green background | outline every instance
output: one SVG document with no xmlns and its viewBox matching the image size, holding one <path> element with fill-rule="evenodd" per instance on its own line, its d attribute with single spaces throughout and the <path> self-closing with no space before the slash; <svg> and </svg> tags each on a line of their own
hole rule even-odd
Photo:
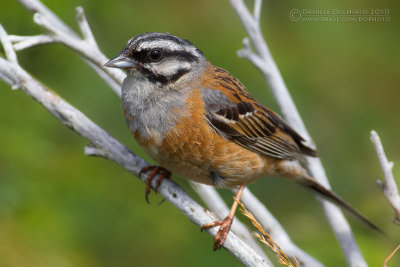
<svg viewBox="0 0 400 267">
<path fill-rule="evenodd" d="M 0 266 L 240 266 L 237 260 L 224 250 L 212 252 L 212 237 L 203 232 L 169 203 L 157 204 L 161 197 L 151 193 L 151 205 L 145 204 L 143 183 L 112 162 L 84 156 L 83 149 L 87 141 L 70 131 L 22 91 L 11 91 L 7 84 L 0 82 Z M 380 236 L 350 216 L 349 220 L 359 245 L 370 266 L 381 266 L 383 261 L 400 242 L 400 228 L 391 222 L 393 212 L 374 181 L 382 175 L 369 135 L 370 129 L 376 129 L 381 137 L 389 159 L 395 162 L 394 173 L 399 180 L 400 153 L 399 100 L 400 68 L 398 7 L 394 1 L 302 1 L 292 1 L 267 1 L 262 8 L 261 23 L 267 42 L 301 114 L 317 146 L 334 191 L 360 210 L 387 232 L 388 238 Z M 74 7 L 83 6 L 99 46 L 108 57 L 114 57 L 129 39 L 136 34 L 153 31 L 168 32 L 190 40 L 200 48 L 211 62 L 228 70 L 242 81 L 253 95 L 264 104 L 276 110 L 277 106 L 262 76 L 250 63 L 236 56 L 245 32 L 228 1 L 149 0 L 145 1 L 117 0 L 110 1 L 46 0 L 46 5 L 77 31 Z M 124 124 L 119 99 L 77 55 L 61 45 L 53 44 L 18 52 L 20 63 L 33 75 L 79 109 L 142 157 L 149 159 L 132 139 Z M 250 188 L 281 222 L 296 244 L 328 266 L 344 266 L 345 259 L 319 204 L 311 193 L 283 179 L 270 178 L 257 181 Z M 390 10 L 390 22 L 293 22 L 288 14 L 293 9 L 360 9 L 381 8 Z M 0 21 L 9 34 L 28 35 L 42 34 L 43 30 L 32 22 L 32 15 L 15 1 L 1 0 Z M 197 199 L 185 180 L 174 177 L 176 181 Z M 400 266 L 400 252 L 394 256 L 389 266 Z M 232 203 L 232 194 L 227 190 L 220 190 L 227 202 Z"/>
</svg>

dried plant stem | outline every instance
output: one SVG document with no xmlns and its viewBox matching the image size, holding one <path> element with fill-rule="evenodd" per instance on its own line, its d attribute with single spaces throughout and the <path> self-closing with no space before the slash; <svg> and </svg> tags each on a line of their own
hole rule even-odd
<svg viewBox="0 0 400 267">
<path fill-rule="evenodd" d="M 393 256 L 400 248 L 400 245 L 398 245 L 389 255 L 385 260 L 384 263 L 384 267 L 387 267 L 387 264 L 388 262 Z"/>
<path fill-rule="evenodd" d="M 249 219 L 253 225 L 259 232 L 260 233 L 254 233 L 255 236 L 273 252 L 276 256 L 279 262 L 280 263 L 287 266 L 291 266 L 298 267 L 299 265 L 295 257 L 294 256 L 293 261 L 292 261 L 280 247 L 277 243 L 275 243 L 271 237 L 264 229 L 261 225 L 256 219 L 253 214 L 248 211 L 243 204 L 244 203 L 239 202 L 240 208 L 241 213 Z"/>
</svg>

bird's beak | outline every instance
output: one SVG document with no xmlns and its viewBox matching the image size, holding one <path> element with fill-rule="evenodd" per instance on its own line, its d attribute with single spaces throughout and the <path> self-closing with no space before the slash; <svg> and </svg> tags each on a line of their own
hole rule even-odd
<svg viewBox="0 0 400 267">
<path fill-rule="evenodd" d="M 124 51 L 123 53 L 121 53 L 114 58 L 110 60 L 106 63 L 103 65 L 106 67 L 120 68 L 123 69 L 128 68 L 132 68 L 135 64 L 133 60 L 125 55 Z"/>
</svg>

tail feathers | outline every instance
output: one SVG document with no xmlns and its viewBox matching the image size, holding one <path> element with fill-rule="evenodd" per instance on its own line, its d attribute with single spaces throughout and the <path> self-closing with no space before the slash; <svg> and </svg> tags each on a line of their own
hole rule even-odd
<svg viewBox="0 0 400 267">
<path fill-rule="evenodd" d="M 309 188 L 318 193 L 323 197 L 333 203 L 349 212 L 359 219 L 368 226 L 373 229 L 384 235 L 386 234 L 377 226 L 369 220 L 362 214 L 343 200 L 337 195 L 330 190 L 325 187 L 312 178 L 310 177 L 302 177 L 304 178 L 299 178 L 298 177 L 297 182 L 302 185 Z"/>
</svg>

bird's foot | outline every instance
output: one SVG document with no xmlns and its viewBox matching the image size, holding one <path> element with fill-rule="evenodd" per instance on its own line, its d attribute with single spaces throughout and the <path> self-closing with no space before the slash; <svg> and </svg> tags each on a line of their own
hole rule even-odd
<svg viewBox="0 0 400 267">
<path fill-rule="evenodd" d="M 140 172 L 139 171 L 139 176 L 144 173 L 151 171 L 148 176 L 146 183 L 145 196 L 146 202 L 149 203 L 148 196 L 150 192 L 152 179 L 153 180 L 157 175 L 158 177 L 156 181 L 155 191 L 158 192 L 159 187 L 163 179 L 170 179 L 171 175 L 171 172 L 160 166 L 148 166 L 143 168 L 142 168 Z"/>
<path fill-rule="evenodd" d="M 214 238 L 214 245 L 213 250 L 216 251 L 216 250 L 221 248 L 223 245 L 230 230 L 233 220 L 233 216 L 228 216 L 222 221 L 218 220 L 211 223 L 206 224 L 202 226 L 201 230 L 202 230 L 218 226 L 220 226 L 220 227 L 217 233 Z"/>
</svg>

